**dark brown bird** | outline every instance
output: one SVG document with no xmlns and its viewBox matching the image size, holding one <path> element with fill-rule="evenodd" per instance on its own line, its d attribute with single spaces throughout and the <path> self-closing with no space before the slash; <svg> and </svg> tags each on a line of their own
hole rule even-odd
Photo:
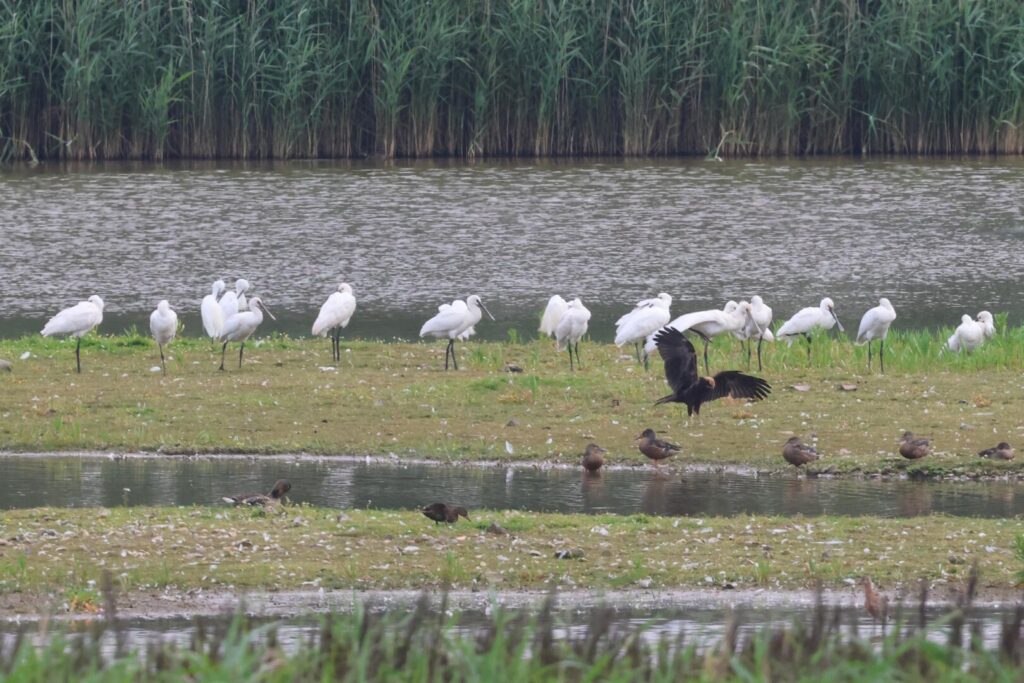
<svg viewBox="0 0 1024 683">
<path fill-rule="evenodd" d="M 796 436 L 791 436 L 783 446 L 783 456 L 786 461 L 798 468 L 810 462 L 818 460 L 821 456 L 813 446 L 803 444 L 800 438 Z"/>
<path fill-rule="evenodd" d="M 673 393 L 656 401 L 656 405 L 671 402 L 687 404 L 688 415 L 699 415 L 701 404 L 727 396 L 757 400 L 764 399 L 770 392 L 770 386 L 765 380 L 733 370 L 723 371 L 709 377 L 698 377 L 696 354 L 694 347 L 684 334 L 675 328 L 665 327 L 656 333 L 654 341 L 664 362 L 665 378 Z"/>
<path fill-rule="evenodd" d="M 660 461 L 668 458 L 680 452 L 681 452 L 680 446 L 657 438 L 653 429 L 648 428 L 643 431 L 641 435 L 637 437 L 636 444 L 641 452 L 646 456 L 655 462 L 656 467 L 660 466 Z"/>
<path fill-rule="evenodd" d="M 888 599 L 883 595 L 876 591 L 870 577 L 865 576 L 861 581 L 864 591 L 865 599 L 864 606 L 873 619 L 885 623 L 887 617 Z"/>
<path fill-rule="evenodd" d="M 596 444 L 592 443 L 587 445 L 582 460 L 582 465 L 588 472 L 594 472 L 600 469 L 605 464 L 604 456 L 608 452 Z"/>
<path fill-rule="evenodd" d="M 442 522 L 449 524 L 455 523 L 460 516 L 464 517 L 469 520 L 468 512 L 465 507 L 453 506 L 443 503 L 434 503 L 423 508 L 421 511 L 426 517 L 434 521 L 435 525 Z"/>
<path fill-rule="evenodd" d="M 919 438 L 915 439 L 913 434 L 909 431 L 905 431 L 900 442 L 899 452 L 904 458 L 913 460 L 922 458 L 929 454 L 930 443 L 928 439 Z"/>
<path fill-rule="evenodd" d="M 981 451 L 977 454 L 981 457 L 1008 461 L 1014 459 L 1014 448 L 1006 442 L 1000 442 L 997 446 Z"/>
<path fill-rule="evenodd" d="M 265 506 L 275 505 L 279 503 L 285 494 L 291 489 L 290 481 L 282 479 L 277 481 L 269 494 L 248 494 L 226 497 L 224 497 L 224 501 L 232 503 L 236 505 Z"/>
</svg>

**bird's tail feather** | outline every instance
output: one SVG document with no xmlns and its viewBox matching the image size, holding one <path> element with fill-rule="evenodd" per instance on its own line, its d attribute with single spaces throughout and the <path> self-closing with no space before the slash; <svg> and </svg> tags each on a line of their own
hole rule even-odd
<svg viewBox="0 0 1024 683">
<path fill-rule="evenodd" d="M 659 405 L 671 402 L 673 402 L 675 398 L 675 394 L 671 394 L 657 400 L 654 405 Z"/>
</svg>

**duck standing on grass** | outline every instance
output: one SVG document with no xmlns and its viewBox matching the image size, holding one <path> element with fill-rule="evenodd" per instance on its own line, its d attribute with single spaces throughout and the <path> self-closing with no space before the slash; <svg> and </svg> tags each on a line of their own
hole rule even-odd
<svg viewBox="0 0 1024 683">
<path fill-rule="evenodd" d="M 425 507 L 421 510 L 422 514 L 435 522 L 435 525 L 442 522 L 449 524 L 457 522 L 460 516 L 470 520 L 467 509 L 459 506 L 453 506 L 443 503 L 434 503 Z"/>
<path fill-rule="evenodd" d="M 581 465 L 589 472 L 596 472 L 605 464 L 604 456 L 608 452 L 596 444 L 591 443 L 586 446 Z"/>
<path fill-rule="evenodd" d="M 912 432 L 906 430 L 901 438 L 899 450 L 900 455 L 907 459 L 914 460 L 922 458 L 929 454 L 930 446 L 930 440 L 922 438 L 915 438 Z"/>
<path fill-rule="evenodd" d="M 810 462 L 818 460 L 821 456 L 813 446 L 803 444 L 800 438 L 796 436 L 793 436 L 788 439 L 783 448 L 783 456 L 786 461 L 798 468 Z"/>
<path fill-rule="evenodd" d="M 275 482 L 273 487 L 269 494 L 247 494 L 225 497 L 222 499 L 226 502 L 232 503 L 237 506 L 243 505 L 267 507 L 276 505 L 280 503 L 286 493 L 291 489 L 290 481 L 282 479 Z"/>
</svg>

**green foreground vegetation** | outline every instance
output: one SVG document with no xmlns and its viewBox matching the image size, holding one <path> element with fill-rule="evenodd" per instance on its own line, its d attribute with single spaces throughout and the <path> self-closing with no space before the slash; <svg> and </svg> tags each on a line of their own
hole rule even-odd
<svg viewBox="0 0 1024 683">
<path fill-rule="evenodd" d="M 809 590 L 819 582 L 827 588 L 850 589 L 862 576 L 870 576 L 886 593 L 914 595 L 920 579 L 930 582 L 940 598 L 960 585 L 975 562 L 984 580 L 981 589 L 1001 599 L 1014 595 L 1024 560 L 1018 549 L 1019 520 L 960 518 L 932 516 L 909 520 L 866 517 L 737 517 L 713 518 L 554 514 L 513 511 L 471 510 L 472 521 L 438 527 L 416 511 L 341 510 L 287 505 L 274 510 L 222 507 L 79 509 L 50 508 L 6 511 L 0 522 L 0 604 L 7 612 L 87 611 L 102 605 L 98 589 L 103 573 L 109 571 L 122 594 L 142 596 L 193 590 L 358 590 L 446 588 L 461 590 L 508 591 L 560 589 L 593 591 L 749 588 Z"/>
<path fill-rule="evenodd" d="M 234 681 L 295 682 L 336 680 L 357 683 L 368 681 L 470 681 L 479 683 L 577 681 L 820 681 L 1016 681 L 1024 675 L 1020 643 L 1021 613 L 1003 625 L 998 645 L 983 644 L 970 615 L 970 590 L 961 602 L 934 623 L 917 623 L 910 629 L 891 627 L 884 639 L 872 641 L 846 629 L 839 612 L 819 607 L 811 618 L 737 638 L 740 621 L 729 621 L 718 644 L 700 648 L 682 636 L 645 637 L 645 626 L 615 627 L 610 610 L 595 610 L 585 628 L 558 633 L 559 621 L 549 602 L 534 616 L 516 615 L 499 608 L 476 632 L 466 633 L 454 629 L 458 617 L 445 615 L 444 604 L 432 607 L 425 596 L 409 616 L 377 615 L 364 611 L 323 617 L 317 634 L 290 651 L 280 645 L 274 625 L 257 627 L 238 617 L 227 632 L 199 629 L 189 648 L 151 644 L 143 657 L 127 654 L 120 645 L 112 656 L 100 646 L 107 624 L 101 620 L 82 638 L 55 637 L 39 650 L 26 639 L 0 651 L 0 674 L 12 681 L 41 683 L 56 680 L 99 681 Z"/>
<path fill-rule="evenodd" d="M 1024 148 L 1020 55 L 1024 53 L 1024 5 L 1014 0 L 967 2 L 960 0 L 787 0 L 783 2 L 580 0 L 353 0 L 285 0 L 269 3 L 180 0 L 137 2 L 23 0 L 0 4 L 0 159 L 96 159 L 499 156 L 702 154 L 1020 153 Z"/>
<path fill-rule="evenodd" d="M 1002 330 L 997 338 L 970 356 L 939 352 L 947 332 L 893 333 L 887 345 L 887 375 L 866 372 L 866 348 L 825 337 L 816 340 L 810 368 L 803 345 L 765 344 L 765 376 L 774 388 L 767 400 L 751 404 L 724 399 L 705 406 L 701 417 L 687 421 L 684 405 L 652 405 L 667 392 L 658 358 L 646 373 L 623 348 L 584 342 L 581 346 L 584 369 L 573 373 L 551 342 L 459 344 L 460 371 L 443 372 L 444 344 L 346 341 L 337 369 L 330 361 L 329 342 L 275 337 L 248 344 L 243 369 L 237 369 L 237 346 L 232 344 L 227 372 L 218 372 L 219 348 L 206 340 L 182 339 L 173 343 L 166 377 L 152 370 L 159 361 L 153 341 L 140 336 L 92 337 L 83 341 L 83 375 L 74 374 L 74 342 L 35 337 L 0 341 L 0 357 L 13 359 L 14 371 L 0 373 L 0 449 L 11 451 L 111 450 L 175 453 L 235 452 L 388 455 L 442 460 L 547 461 L 573 464 L 590 440 L 607 448 L 612 465 L 643 465 L 647 462 L 632 443 L 647 426 L 682 445 L 683 454 L 669 463 L 676 467 L 692 464 L 749 466 L 764 470 L 790 470 L 781 457 L 781 445 L 790 435 L 814 436 L 825 457 L 807 470 L 834 473 L 908 473 L 919 476 L 1020 474 L 1024 458 L 1001 463 L 978 458 L 976 452 L 1003 440 L 1017 445 L 1024 427 L 1024 330 Z M 896 452 L 898 438 L 906 428 L 933 439 L 933 454 L 919 461 L 904 461 Z M 712 344 L 712 369 L 746 368 L 746 358 L 735 339 L 721 339 Z M 524 372 L 507 372 L 508 364 L 518 365 Z"/>
</svg>

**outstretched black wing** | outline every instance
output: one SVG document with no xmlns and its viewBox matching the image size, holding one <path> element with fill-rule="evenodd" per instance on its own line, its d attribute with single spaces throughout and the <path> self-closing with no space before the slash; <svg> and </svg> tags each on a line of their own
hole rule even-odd
<svg viewBox="0 0 1024 683">
<path fill-rule="evenodd" d="M 680 330 L 666 326 L 655 334 L 654 341 L 664 362 L 664 369 L 666 381 L 671 388 L 678 394 L 692 385 L 697 381 L 697 368 L 696 353 L 692 344 Z"/>
<path fill-rule="evenodd" d="M 709 401 L 728 396 L 735 398 L 742 398 L 754 400 L 760 400 L 766 397 L 771 391 L 770 384 L 758 377 L 745 374 L 735 370 L 718 372 L 714 377 L 714 385 L 705 400 Z"/>
</svg>

